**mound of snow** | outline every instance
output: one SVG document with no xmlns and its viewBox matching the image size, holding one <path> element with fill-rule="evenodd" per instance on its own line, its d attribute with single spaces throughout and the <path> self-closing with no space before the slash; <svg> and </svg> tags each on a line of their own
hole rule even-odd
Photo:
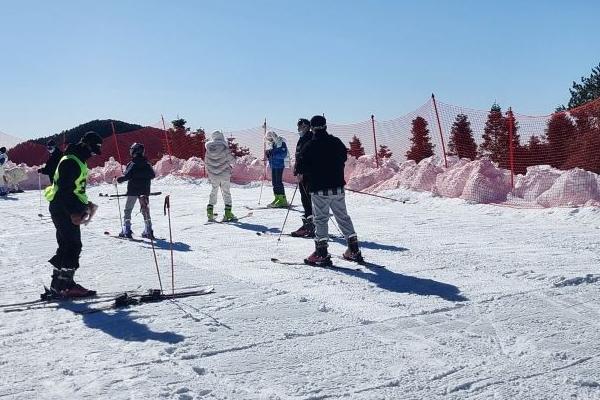
<svg viewBox="0 0 600 400">
<path fill-rule="evenodd" d="M 562 174 L 557 178 L 550 188 L 540 195 L 537 199 L 537 203 L 545 207 L 582 205 L 590 201 L 596 200 L 600 199 L 598 187 L 598 176 L 594 173 L 577 168 L 560 173 Z"/>
<path fill-rule="evenodd" d="M 395 160 L 389 159 L 380 160 L 380 165 L 378 168 L 374 156 L 362 156 L 357 159 L 350 156 L 350 167 L 345 169 L 345 176 L 347 185 L 350 189 L 362 191 L 366 189 L 368 191 L 374 191 L 379 190 L 378 184 L 392 178 L 398 172 L 400 168 Z"/>
<path fill-rule="evenodd" d="M 435 184 L 437 176 L 444 171 L 441 165 L 441 160 L 434 156 L 421 160 L 417 165 L 411 180 L 407 186 L 412 189 L 419 191 L 432 191 Z"/>
<path fill-rule="evenodd" d="M 167 155 L 165 155 L 154 165 L 154 169 L 157 177 L 164 177 L 172 174 L 177 172 L 182 168 L 185 161 L 175 157 L 171 157 Z"/>
<path fill-rule="evenodd" d="M 468 163 L 473 165 L 471 172 L 466 180 L 462 194 L 459 198 L 478 203 L 487 203 L 502 202 L 506 200 L 507 196 L 511 189 L 510 180 L 510 173 L 506 170 L 498 168 L 493 162 L 488 159 L 482 159 Z"/>
<path fill-rule="evenodd" d="M 526 176 L 519 175 L 512 195 L 528 201 L 534 201 L 543 193 L 550 189 L 555 182 L 561 175 L 561 171 L 546 165 L 540 165 L 527 168 Z"/>
<path fill-rule="evenodd" d="M 173 173 L 176 175 L 180 175 L 189 177 L 196 178 L 204 177 L 206 174 L 205 165 L 202 159 L 198 157 L 192 157 L 184 161 L 182 167 L 177 171 Z"/>
<path fill-rule="evenodd" d="M 239 184 L 245 184 L 263 179 L 265 172 L 265 166 L 262 160 L 248 155 L 238 158 L 233 166 L 232 177 L 232 181 Z M 266 169 L 266 173 L 269 174 L 270 170 Z M 269 175 L 266 179 L 270 179 Z"/>
<path fill-rule="evenodd" d="M 437 175 L 435 185 L 432 190 L 436 194 L 445 197 L 455 198 L 461 196 L 462 194 L 467 180 L 471 174 L 475 164 L 471 161 L 467 159 L 460 159 L 453 163 L 453 165 L 445 171 Z"/>
</svg>

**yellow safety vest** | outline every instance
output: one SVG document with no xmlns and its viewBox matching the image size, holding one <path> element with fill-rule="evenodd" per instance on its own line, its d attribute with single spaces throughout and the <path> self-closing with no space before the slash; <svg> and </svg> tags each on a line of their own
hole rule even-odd
<svg viewBox="0 0 600 400">
<path fill-rule="evenodd" d="M 47 187 L 44 191 L 45 198 L 50 202 L 53 200 L 58 190 L 59 168 L 62 162 L 68 159 L 74 160 L 79 166 L 81 171 L 79 177 L 75 181 L 75 186 L 74 193 L 83 204 L 88 204 L 88 198 L 85 191 L 86 187 L 88 172 L 87 164 L 82 162 L 81 160 L 74 155 L 69 154 L 62 157 L 57 167 L 53 178 L 53 182 L 52 186 Z"/>
</svg>

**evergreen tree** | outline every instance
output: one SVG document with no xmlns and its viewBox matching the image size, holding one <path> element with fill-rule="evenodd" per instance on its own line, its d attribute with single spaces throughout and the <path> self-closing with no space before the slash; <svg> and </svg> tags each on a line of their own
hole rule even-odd
<svg viewBox="0 0 600 400">
<path fill-rule="evenodd" d="M 177 131 L 190 131 L 188 130 L 190 129 L 185 126 L 187 122 L 186 120 L 182 118 L 179 118 L 170 122 L 172 123 L 174 129 Z"/>
<path fill-rule="evenodd" d="M 406 154 L 407 159 L 416 161 L 417 163 L 424 159 L 433 155 L 434 154 L 433 150 L 434 146 L 431 142 L 431 139 L 429 135 L 428 122 L 423 118 L 419 116 L 412 121 L 412 127 L 411 131 L 412 135 L 411 139 L 412 145 L 410 149 Z"/>
<path fill-rule="evenodd" d="M 570 143 L 577 140 L 577 128 L 572 118 L 565 112 L 553 114 L 548 123 L 545 134 L 548 145 L 548 156 L 547 161 L 552 167 L 560 169 L 564 168 L 568 156 Z"/>
<path fill-rule="evenodd" d="M 473 160 L 476 158 L 477 152 L 477 147 L 473 135 L 470 122 L 465 114 L 458 114 L 452 126 L 451 131 L 449 145 L 449 153 L 452 155 L 456 155 L 460 158 L 465 158 Z"/>
<path fill-rule="evenodd" d="M 484 128 L 483 141 L 479 148 L 479 152 L 481 156 L 488 156 L 492 161 L 497 162 L 500 168 L 510 169 L 509 160 L 510 145 L 509 136 L 509 129 L 512 119 L 513 147 L 515 156 L 520 149 L 518 130 L 518 126 L 514 118 L 510 119 L 508 114 L 504 116 L 499 105 L 494 103 L 491 108 Z"/>
<path fill-rule="evenodd" d="M 378 154 L 378 158 L 380 159 L 391 158 L 393 154 L 391 150 L 389 149 L 387 145 L 380 145 L 379 147 Z"/>
<path fill-rule="evenodd" d="M 233 155 L 237 158 L 245 156 L 250 154 L 250 151 L 248 147 L 241 146 L 237 143 L 235 138 L 230 136 L 227 140 L 230 149 Z"/>
<path fill-rule="evenodd" d="M 355 134 L 350 142 L 349 141 L 350 147 L 348 151 L 348 154 L 356 158 L 365 155 L 365 151 L 359 138 L 358 138 Z"/>
<path fill-rule="evenodd" d="M 600 63 L 598 66 L 592 69 L 592 74 L 588 77 L 581 77 L 581 83 L 573 82 L 570 92 L 571 97 L 568 104 L 568 108 L 571 109 L 579 106 L 596 99 L 600 98 Z"/>
</svg>

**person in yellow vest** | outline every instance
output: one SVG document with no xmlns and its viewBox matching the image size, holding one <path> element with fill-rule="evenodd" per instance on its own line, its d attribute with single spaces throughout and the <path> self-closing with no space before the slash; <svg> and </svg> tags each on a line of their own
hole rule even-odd
<svg viewBox="0 0 600 400">
<path fill-rule="evenodd" d="M 53 178 L 53 184 L 45 190 L 45 196 L 50 203 L 49 210 L 55 227 L 58 246 L 56 253 L 49 261 L 54 268 L 50 288 L 43 294 L 41 298 L 73 298 L 94 296 L 97 292 L 85 288 L 74 281 L 74 275 L 79 266 L 79 259 L 82 248 L 80 225 L 87 224 L 98 207 L 87 199 L 86 188 L 88 169 L 86 162 L 92 155 L 101 153 L 102 138 L 95 132 L 91 131 L 84 134 L 79 143 L 69 145 L 59 163 Z"/>
</svg>

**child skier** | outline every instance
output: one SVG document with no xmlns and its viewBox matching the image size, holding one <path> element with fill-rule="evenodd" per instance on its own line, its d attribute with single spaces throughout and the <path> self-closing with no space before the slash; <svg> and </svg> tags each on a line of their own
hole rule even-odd
<svg viewBox="0 0 600 400">
<path fill-rule="evenodd" d="M 221 190 L 225 207 L 223 221 L 228 222 L 238 220 L 232 211 L 232 199 L 230 191 L 230 182 L 232 171 L 232 165 L 235 159 L 223 134 L 219 131 L 215 131 L 211 133 L 211 138 L 205 145 L 206 150 L 205 159 L 205 163 L 208 175 L 212 188 L 209 199 L 209 203 L 207 206 L 207 217 L 209 221 L 214 221 L 214 206 L 216 206 L 219 187 Z"/>
<path fill-rule="evenodd" d="M 304 209 L 303 224 L 299 229 L 291 233 L 292 236 L 297 237 L 314 237 L 315 233 L 315 228 L 313 220 L 311 197 L 307 188 L 309 184 L 307 177 L 298 172 L 297 161 L 303 149 L 312 139 L 313 135 L 310 129 L 310 121 L 301 117 L 298 121 L 297 125 L 298 133 L 300 137 L 297 143 L 295 157 L 296 163 L 294 167 L 294 174 L 297 178 L 301 197 L 301 201 Z"/>
<path fill-rule="evenodd" d="M 52 297 L 69 298 L 93 296 L 97 292 L 85 288 L 74 281 L 74 275 L 79 266 L 79 259 L 82 248 L 80 225 L 88 222 L 96 210 L 97 206 L 88 200 L 85 189 L 87 180 L 88 170 L 86 162 L 92 155 L 101 153 L 102 138 L 95 132 L 91 131 L 84 134 L 80 142 L 69 146 L 60 161 L 53 177 L 53 184 L 44 190 L 45 198 L 50 202 L 49 209 L 56 231 L 58 246 L 56 253 L 49 261 L 54 268 L 49 292 L 41 296 L 45 298 Z"/>
<path fill-rule="evenodd" d="M 287 145 L 282 137 L 278 136 L 275 132 L 269 131 L 266 135 L 267 147 L 266 154 L 272 173 L 272 183 L 275 200 L 266 207 L 279 208 L 284 208 L 288 207 L 286 196 L 283 183 L 283 172 L 286 166 L 286 162 L 289 162 Z"/>
<path fill-rule="evenodd" d="M 310 121 L 313 138 L 302 150 L 297 161 L 297 172 L 307 179 L 309 185 L 308 189 L 311 195 L 316 230 L 315 235 L 315 251 L 303 261 L 310 265 L 328 266 L 332 265 L 331 258 L 328 252 L 328 225 L 330 208 L 347 242 L 348 247 L 342 257 L 351 261 L 364 262 L 360 251 L 357 237 L 351 219 L 347 213 L 344 190 L 345 183 L 344 176 L 344 166 L 347 159 L 347 150 L 341 139 L 328 134 L 325 117 L 316 115 Z"/>
<path fill-rule="evenodd" d="M 145 149 L 143 144 L 134 142 L 130 148 L 130 154 L 132 159 L 128 164 L 122 177 L 117 178 L 117 183 L 128 181 L 127 192 L 127 198 L 124 213 L 124 225 L 119 236 L 122 237 L 132 238 L 133 233 L 131 229 L 131 214 L 137 200 L 139 200 L 142 215 L 144 219 L 145 227 L 141 237 L 155 239 L 153 232 L 149 206 L 149 197 L 151 185 L 151 180 L 155 178 L 155 172 L 145 156 Z"/>
</svg>

